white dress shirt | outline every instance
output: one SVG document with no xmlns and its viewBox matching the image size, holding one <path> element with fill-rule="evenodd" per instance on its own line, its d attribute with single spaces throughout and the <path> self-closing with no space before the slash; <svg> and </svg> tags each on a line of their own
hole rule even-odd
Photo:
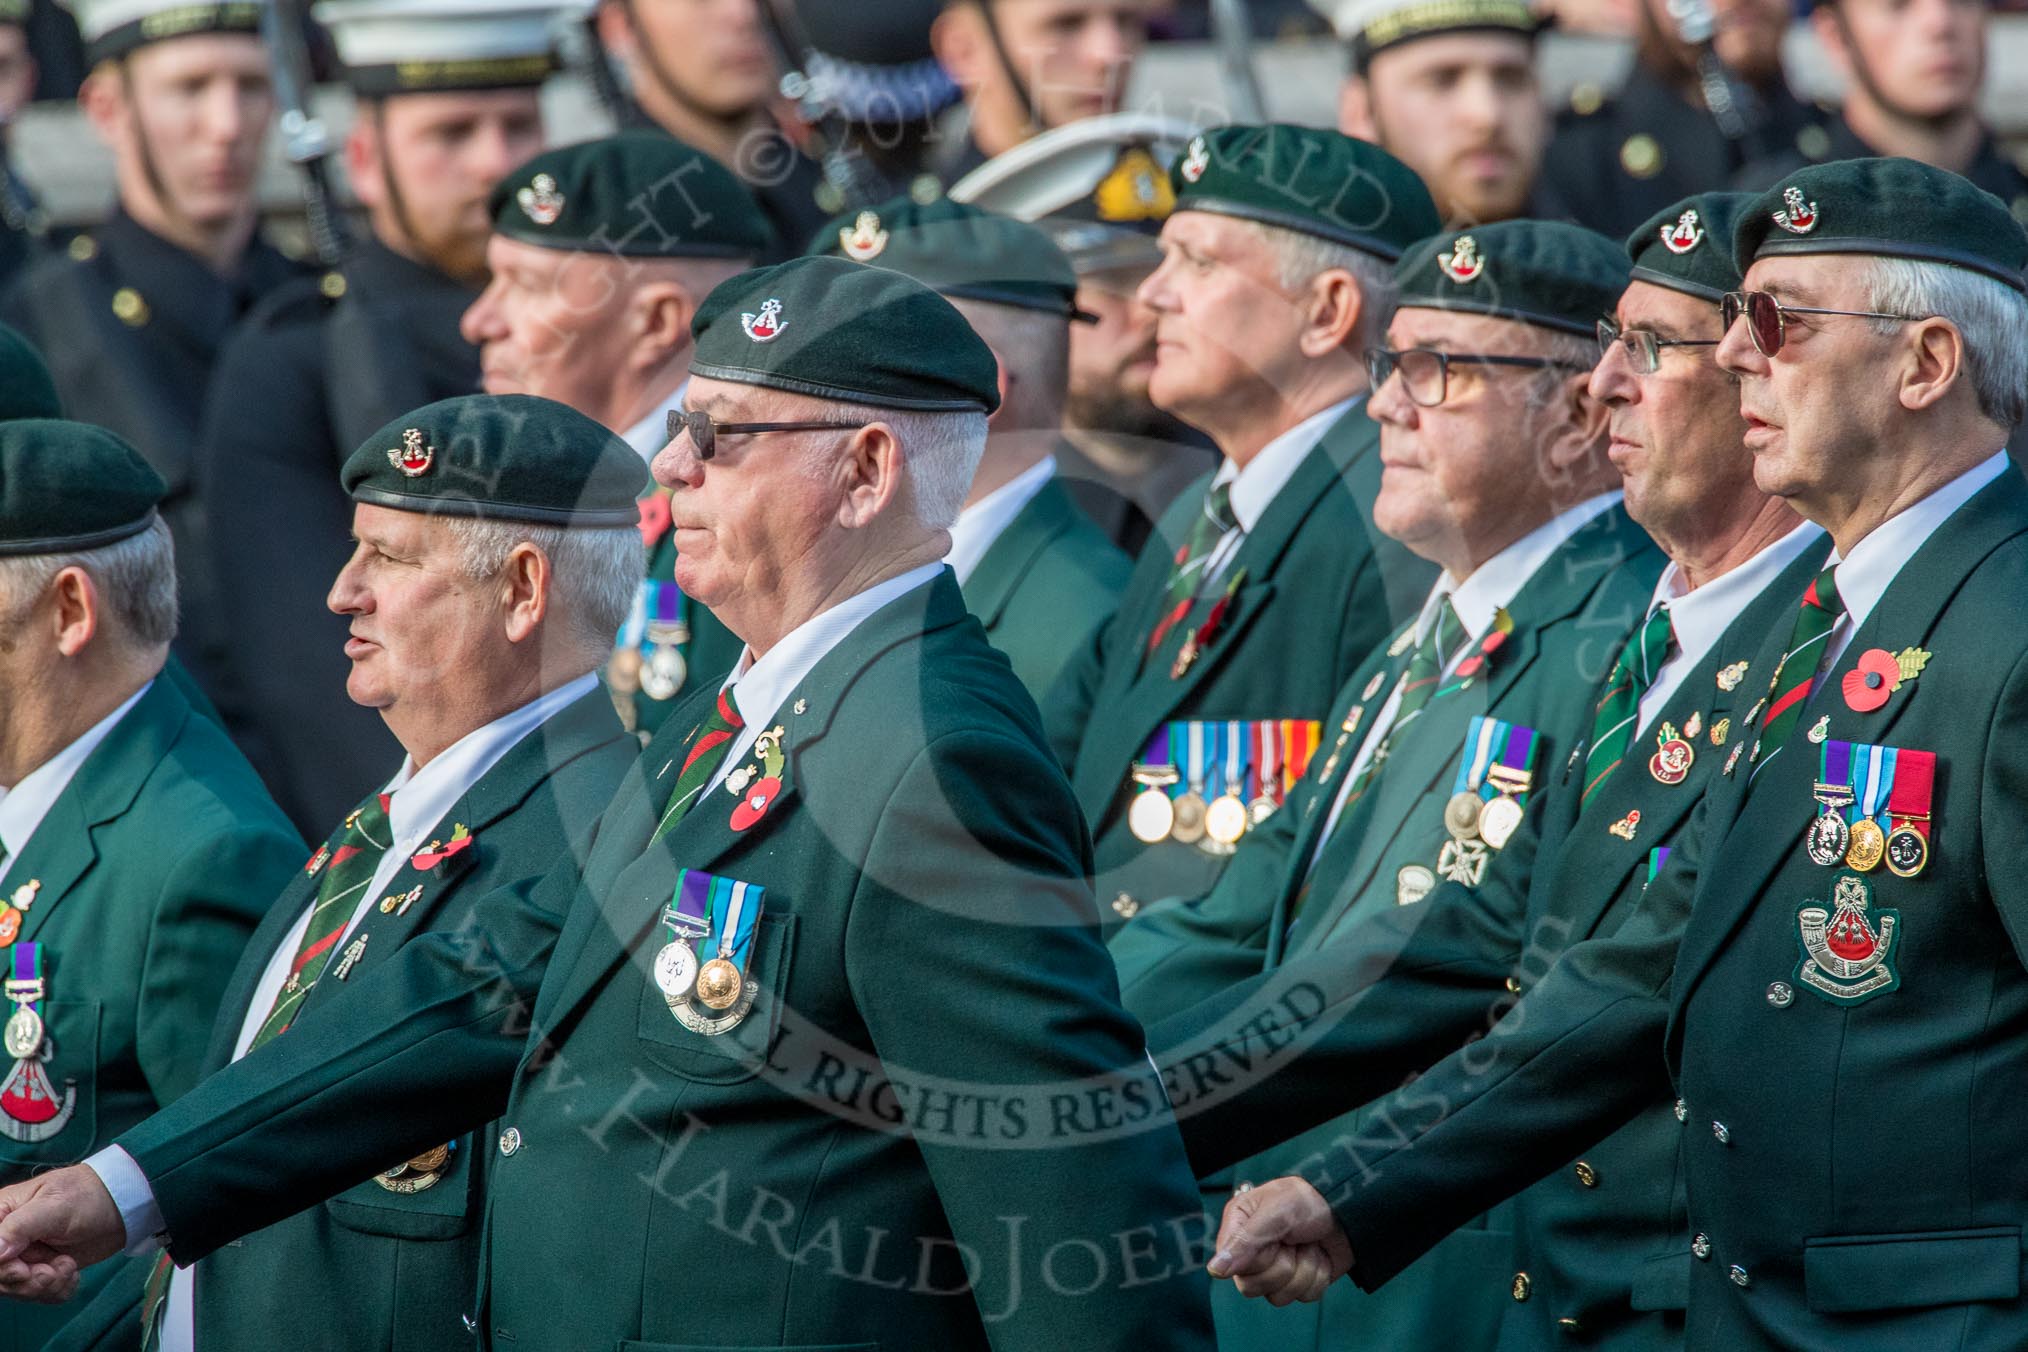
<svg viewBox="0 0 2028 1352">
<path fill-rule="evenodd" d="M 1554 516 L 1496 554 L 1460 583 L 1447 571 L 1441 574 L 1415 623 L 1413 644 L 1425 642 L 1435 624 L 1441 602 L 1448 596 L 1467 637 L 1447 659 L 1442 676 L 1450 676 L 1493 626 L 1498 610 L 1508 605 L 1532 576 L 1577 530 L 1620 502 L 1623 494 L 1616 490 L 1591 498 Z M 1349 791 L 1390 730 L 1402 699 L 1399 678 L 1372 723 L 1340 787 L 1311 857 L 1312 866 L 1338 823 Z"/>
<path fill-rule="evenodd" d="M 376 904 L 388 883 L 412 855 L 427 845 L 430 832 L 475 783 L 527 735 L 598 686 L 596 675 L 587 673 L 466 735 L 418 770 L 409 758 L 382 791 L 389 795 L 390 847 L 383 855 L 334 949 L 339 948 Z M 152 1253 L 161 1246 L 156 1238 L 164 1222 L 146 1177 L 121 1147 L 110 1146 L 85 1161 L 106 1185 L 120 1209 L 131 1253 Z M 232 1059 L 244 1057 L 283 987 L 316 905 L 313 898 L 276 946 L 244 1012 Z M 174 1272 L 168 1294 L 161 1352 L 190 1352 L 194 1347 L 193 1269 Z"/>
<path fill-rule="evenodd" d="M 960 584 L 964 584 L 997 539 L 1054 475 L 1057 467 L 1055 457 L 1050 455 L 974 503 L 963 508 L 950 530 L 951 548 L 945 559 L 955 573 Z"/>
<path fill-rule="evenodd" d="M 1306 457 L 1318 445 L 1325 433 L 1359 403 L 1363 395 L 1345 399 L 1303 420 L 1264 445 L 1243 469 L 1229 459 L 1222 460 L 1211 485 L 1230 485 L 1230 508 L 1238 527 L 1222 536 L 1201 574 L 1200 591 L 1222 575 L 1243 542 Z"/>
<path fill-rule="evenodd" d="M 667 433 L 667 414 L 669 410 L 683 408 L 689 382 L 687 377 L 667 398 L 659 402 L 652 412 L 623 433 L 622 437 L 645 461 L 651 464 L 655 456 L 672 440 Z"/>
<path fill-rule="evenodd" d="M 1668 609 L 1677 649 L 1657 673 L 1639 701 L 1636 737 L 1644 734 L 1678 691 L 1689 672 L 1700 664 L 1742 611 L 1808 548 L 1822 549 L 1826 542 L 1822 528 L 1805 521 L 1747 561 L 1693 589 L 1686 590 L 1681 569 L 1673 561 L 1665 568 L 1643 622 L 1659 607 Z"/>
<path fill-rule="evenodd" d="M 154 683 L 152 679 L 117 708 L 68 745 L 30 772 L 11 790 L 0 788 L 0 852 L 4 852 L 5 862 L 0 864 L 0 881 L 4 879 L 41 822 L 83 764 Z"/>
</svg>

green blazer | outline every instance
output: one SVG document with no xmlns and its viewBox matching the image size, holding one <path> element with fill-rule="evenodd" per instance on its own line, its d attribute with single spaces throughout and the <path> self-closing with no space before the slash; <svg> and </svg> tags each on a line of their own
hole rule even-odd
<svg viewBox="0 0 2028 1352">
<path fill-rule="evenodd" d="M 177 1258 L 186 1262 L 395 1161 L 500 1116 L 475 1322 L 498 1349 L 682 1348 L 1209 1349 L 1211 1339 L 1190 1175 L 1135 1023 L 1121 1010 L 1085 881 L 1089 849 L 1072 801 L 1046 750 L 1032 704 L 944 575 L 881 609 L 821 660 L 776 716 L 784 750 L 779 787 L 758 820 L 734 826 L 742 799 L 714 790 L 657 843 L 650 837 L 711 695 L 701 693 L 657 736 L 601 820 L 587 860 L 486 898 L 465 934 L 417 936 L 324 1007 L 315 1037 L 277 1039 L 122 1140 L 156 1188 Z M 762 994 L 736 1029 L 706 1037 L 675 1019 L 647 971 L 664 940 L 660 918 L 686 866 L 766 888 L 750 974 Z M 1070 1277 L 1073 1255 L 1098 1265 L 1102 1234 L 1133 1257 Z M 1132 1077 L 1113 1095 L 1091 1080 L 1117 1069 Z"/>
<path fill-rule="evenodd" d="M 1217 636 L 1180 677 L 1172 678 L 1173 658 L 1224 592 L 1215 586 L 1144 662 L 1148 639 L 1163 611 L 1174 555 L 1200 511 L 1209 476 L 1185 492 L 1165 515 L 1137 563 L 1118 611 L 1066 671 L 1043 705 L 1045 725 L 1094 833 L 1099 903 L 1109 928 L 1122 924 L 1153 900 L 1206 893 L 1227 861 L 1171 840 L 1144 846 L 1128 829 L 1126 808 L 1132 794 L 1131 767 L 1158 728 L 1174 720 L 1322 719 L 1353 670 L 1402 623 L 1413 617 L 1435 579 L 1436 569 L 1377 531 L 1370 519 L 1381 476 L 1377 428 L 1361 402 L 1336 423 L 1307 455 L 1235 552 L 1225 578 L 1243 577 Z"/>
<path fill-rule="evenodd" d="M 984 627 L 988 641 L 1007 655 L 1021 681 L 1038 701 L 1045 699 L 1061 673 L 1114 612 L 1132 570 L 1132 563 L 1073 502 L 1061 481 L 1052 479 L 1025 505 L 988 549 L 961 588 L 965 601 Z"/>
<path fill-rule="evenodd" d="M 699 690 L 715 690 L 743 654 L 745 643 L 730 631 L 704 605 L 686 597 L 689 639 L 678 646 L 686 664 L 686 675 L 674 696 L 665 700 L 652 699 L 643 689 L 617 698 L 622 707 L 631 710 L 633 727 L 639 731 L 643 745 L 683 700 Z M 647 580 L 673 584 L 676 558 L 673 529 L 664 516 L 648 543 Z M 667 502 L 668 490 L 657 487 L 643 500 L 644 504 L 658 497 Z M 644 506 L 643 523 L 652 520 Z"/>
<path fill-rule="evenodd" d="M 1484 1040 L 1433 1067 L 1412 1086 L 1422 1105 L 1393 1142 L 1353 1142 L 1313 1170 L 1358 1253 L 1355 1281 L 1380 1284 L 1483 1203 L 1558 1168 L 1673 1089 L 1680 1099 L 1678 1146 L 1688 1199 L 1688 1346 L 1695 1349 L 1839 1347 L 1964 1349 L 2018 1345 L 2028 1333 L 2019 1294 L 2026 1178 L 2017 1108 L 2028 1088 L 2028 1058 L 2016 1030 L 2028 1023 L 2028 894 L 2023 894 L 2019 766 L 2028 762 L 2028 671 L 2014 622 L 2028 585 L 2028 485 L 2012 470 L 1976 495 L 1912 555 L 1819 685 L 1784 751 L 1757 777 L 1744 759 L 1708 791 L 1691 828 L 1625 924 L 1566 953 Z M 1868 924 L 1898 921 L 1886 968 L 1898 980 L 1855 1002 L 1818 991 L 1805 977 L 1804 909 L 1830 906 L 1841 870 L 1812 864 L 1801 842 L 1816 815 L 1817 747 L 1802 732 L 1822 718 L 1829 737 L 1933 752 L 1938 759 L 1928 867 L 1911 879 L 1874 871 Z M 1357 1054 L 1295 1055 L 1274 1096 L 1275 1110 L 1296 1122 L 1313 1120 Z M 1865 653 L 1929 651 L 1930 665 L 1871 712 L 1854 711 L 1842 689 Z M 1771 673 L 1793 623 L 1778 623 L 1752 664 Z M 1334 994 L 1324 989 L 1295 1022 L 1331 1020 Z"/>
<path fill-rule="evenodd" d="M 84 762 L 5 873 L 5 895 L 38 884 L 16 940 L 41 944 L 47 987 L 42 1011 L 49 1033 L 47 1073 L 59 1092 L 76 1095 L 69 1124 L 45 1141 L 27 1142 L 0 1133 L 0 1181 L 10 1183 L 90 1155 L 196 1083 L 219 997 L 252 930 L 305 856 L 304 846 L 216 723 L 194 711 L 172 679 L 158 679 Z M 76 1309 L 0 1302 L 0 1348 L 39 1348 Z M 86 1294 L 107 1277 L 103 1268 L 86 1273 Z"/>
<path fill-rule="evenodd" d="M 1359 931 L 1361 918 L 1396 912 L 1395 874 L 1404 865 L 1432 866 L 1447 835 L 1441 824 L 1472 717 L 1487 714 L 1536 731 L 1536 793 L 1553 792 L 1554 774 L 1590 727 L 1596 687 L 1645 610 L 1663 562 L 1645 534 L 1615 505 L 1581 528 L 1524 582 L 1507 608 L 1514 627 L 1477 674 L 1450 680 L 1396 743 L 1381 774 L 1337 824 L 1355 845 L 1349 859 L 1337 844 L 1326 874 L 1312 877 L 1293 945 L 1288 917 L 1363 732 L 1355 731 L 1303 781 L 1258 845 L 1276 854 L 1275 884 L 1238 892 L 1269 869 L 1235 864 L 1208 896 L 1193 904 L 1162 908 L 1121 932 L 1114 945 L 1129 1008 L 1148 1022 L 1218 992 L 1208 982 L 1242 980 L 1291 952 L 1326 950 Z M 1483 1346 L 1492 1338 L 1502 1315 L 1513 1244 L 1507 1215 L 1500 1212 L 1461 1230 L 1386 1291 L 1369 1297 L 1348 1285 L 1331 1289 L 1319 1305 L 1282 1309 L 1243 1298 L 1227 1283 L 1213 1289 L 1222 1345 L 1232 1348 L 1336 1347 L 1355 1330 L 1399 1347 Z M 1361 1123 L 1348 1115 L 1261 1151 L 1203 1184 L 1207 1215 L 1220 1215 L 1235 1180 L 1257 1182 L 1296 1171 L 1304 1157 Z M 1350 681 L 1326 727 L 1361 723 L 1353 704 L 1383 701 L 1407 655 L 1382 649 Z"/>
<path fill-rule="evenodd" d="M 449 1162 L 431 1187 L 405 1195 L 370 1181 L 218 1250 L 197 1267 L 196 1344 L 201 1349 L 254 1348 L 288 1325 L 345 1330 L 346 1349 L 463 1352 L 472 1344 L 461 1317 L 470 1312 L 484 1199 L 483 1166 L 494 1132 L 458 1137 Z M 356 934 L 369 940 L 350 976 L 313 986 L 289 1031 L 304 1037 L 351 982 L 419 933 L 459 930 L 470 920 L 477 900 L 495 889 L 546 873 L 595 820 L 639 752 L 638 743 L 621 727 L 608 692 L 601 687 L 572 702 L 515 745 L 465 793 L 430 834 L 445 840 L 462 824 L 475 844 L 425 869 L 408 862 L 389 880 L 387 895 L 398 898 L 419 887 L 422 894 L 399 913 L 370 913 Z M 298 870 L 250 941 L 220 1007 L 205 1065 L 207 1076 L 228 1065 L 263 972 L 314 896 L 317 880 Z M 153 1258 L 134 1260 L 46 1352 L 137 1346 L 140 1293 Z"/>
</svg>

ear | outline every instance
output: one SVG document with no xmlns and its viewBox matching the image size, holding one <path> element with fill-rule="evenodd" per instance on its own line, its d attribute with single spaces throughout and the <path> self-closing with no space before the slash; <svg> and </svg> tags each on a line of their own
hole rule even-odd
<svg viewBox="0 0 2028 1352">
<path fill-rule="evenodd" d="M 1571 374 L 1561 382 L 1550 408 L 1561 413 L 1566 421 L 1563 431 L 1551 439 L 1547 451 L 1549 467 L 1562 479 L 1564 471 L 1584 468 L 1584 462 L 1605 445 L 1610 415 L 1608 406 L 1591 395 L 1589 389 L 1590 371 Z"/>
<path fill-rule="evenodd" d="M 840 525 L 848 529 L 861 529 L 873 524 L 899 495 L 904 463 L 902 446 L 887 424 L 877 422 L 857 431 L 850 440 L 839 468 L 844 493 L 836 516 Z"/>
<path fill-rule="evenodd" d="M 81 110 L 102 142 L 117 149 L 121 142 L 127 107 L 126 91 L 119 66 L 112 62 L 102 62 L 88 74 L 79 89 L 78 102 Z"/>
<path fill-rule="evenodd" d="M 596 12 L 596 26 L 601 45 L 614 57 L 624 62 L 634 54 L 637 44 L 633 23 L 620 0 L 602 0 Z"/>
<path fill-rule="evenodd" d="M 1966 377 L 1964 338 L 1956 326 L 1946 319 L 1932 318 L 1910 325 L 1913 331 L 1904 349 L 1905 361 L 1899 380 L 1898 398 L 1901 406 L 1911 412 L 1926 409 L 1940 401 Z"/>
<path fill-rule="evenodd" d="M 1811 11 L 1809 22 L 1819 46 L 1835 70 L 1849 82 L 1853 73 L 1852 53 L 1847 40 L 1847 31 L 1835 4 L 1819 4 Z"/>
<path fill-rule="evenodd" d="M 985 77 L 983 66 L 985 55 L 979 17 L 966 2 L 946 6 L 931 23 L 929 35 L 933 55 L 953 82 L 968 90 L 976 87 Z"/>
<path fill-rule="evenodd" d="M 1303 330 L 1298 340 L 1299 351 L 1307 358 L 1316 359 L 1343 350 L 1358 331 L 1364 309 L 1363 292 L 1349 272 L 1333 269 L 1312 279 L 1306 292 L 1298 301 L 1305 309 Z"/>
<path fill-rule="evenodd" d="M 653 282 L 644 285 L 635 292 L 628 307 L 626 320 L 633 337 L 633 364 L 637 370 L 651 372 L 661 369 L 672 357 L 688 348 L 691 342 L 691 322 L 696 309 L 695 299 L 687 289 L 673 282 Z"/>
<path fill-rule="evenodd" d="M 1338 107 L 1339 130 L 1345 135 L 1369 141 L 1376 141 L 1372 111 L 1370 86 L 1367 80 L 1355 74 L 1348 74 L 1340 87 Z"/>
<path fill-rule="evenodd" d="M 50 625 L 59 653 L 66 658 L 76 658 L 96 635 L 100 613 L 100 604 L 92 577 L 81 568 L 73 566 L 60 570 L 51 583 Z"/>
<path fill-rule="evenodd" d="M 498 580 L 506 637 L 513 643 L 523 642 L 536 633 L 547 613 L 553 576 L 550 560 L 531 543 L 521 542 L 510 552 Z"/>
<path fill-rule="evenodd" d="M 359 115 L 354 117 L 344 144 L 344 159 L 347 179 L 361 205 L 371 210 L 384 205 L 384 187 L 381 168 L 382 146 L 376 121 L 360 104 Z"/>
<path fill-rule="evenodd" d="M 1012 384 L 1016 383 L 1016 377 L 998 351 L 989 346 L 996 364 L 996 384 L 999 396 L 999 403 L 994 412 L 988 416 L 988 424 L 989 428 L 1007 411 Z"/>
</svg>

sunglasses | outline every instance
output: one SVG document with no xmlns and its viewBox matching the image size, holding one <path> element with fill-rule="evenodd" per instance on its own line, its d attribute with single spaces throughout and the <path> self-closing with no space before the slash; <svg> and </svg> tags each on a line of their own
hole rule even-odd
<svg viewBox="0 0 2028 1352">
<path fill-rule="evenodd" d="M 1621 329 L 1616 319 L 1606 318 L 1597 321 L 1596 334 L 1602 359 L 1609 354 L 1615 344 L 1620 344 L 1637 374 L 1653 374 L 1659 369 L 1661 350 L 1665 348 L 1716 346 L 1720 340 L 1697 340 L 1663 339 L 1650 330 L 1638 329 Z"/>
<path fill-rule="evenodd" d="M 707 413 L 672 409 L 666 415 L 667 440 L 673 441 L 680 435 L 688 434 L 700 462 L 714 458 L 717 437 L 721 435 L 745 435 L 792 431 L 837 430 L 859 430 L 871 424 L 833 421 L 809 421 L 734 423 L 717 422 Z"/>
<path fill-rule="evenodd" d="M 1588 366 L 1552 358 L 1442 352 L 1433 349 L 1419 348 L 1398 351 L 1384 348 L 1367 348 L 1364 354 L 1371 389 L 1377 390 L 1394 374 L 1399 374 L 1409 399 L 1419 407 L 1432 408 L 1441 405 L 1447 396 L 1450 365 L 1455 362 L 1491 367 L 1542 369 L 1589 370 Z"/>
<path fill-rule="evenodd" d="M 1743 313 L 1748 322 L 1748 332 L 1755 348 L 1762 356 L 1773 357 L 1785 344 L 1787 316 L 1794 315 L 1857 317 L 1902 322 L 1916 322 L 1919 317 L 1876 312 L 1817 308 L 1788 305 L 1766 291 L 1727 292 L 1720 300 L 1720 313 L 1723 326 L 1728 332 Z"/>
</svg>

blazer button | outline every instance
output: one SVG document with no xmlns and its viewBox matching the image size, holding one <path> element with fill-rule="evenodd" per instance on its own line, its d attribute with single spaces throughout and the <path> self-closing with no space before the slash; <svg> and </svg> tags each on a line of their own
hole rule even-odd
<svg viewBox="0 0 2028 1352">
<path fill-rule="evenodd" d="M 1694 1257 L 1701 1261 L 1708 1260 L 1712 1251 L 1712 1246 L 1709 1236 L 1701 1231 L 1693 1236 L 1691 1251 Z"/>
<path fill-rule="evenodd" d="M 471 1314 L 461 1314 L 460 1318 L 464 1328 L 468 1334 L 476 1335 L 478 1327 L 476 1319 Z"/>
<path fill-rule="evenodd" d="M 1510 976 L 1505 979 L 1505 989 L 1510 993 L 1519 995 L 1522 991 L 1522 987 L 1520 982 L 1517 977 Z"/>
<path fill-rule="evenodd" d="M 1530 1276 L 1525 1271 L 1516 1273 L 1512 1281 L 1511 1288 L 1512 1299 L 1518 1302 L 1526 1301 L 1532 1293 L 1532 1282 Z"/>
<path fill-rule="evenodd" d="M 1124 919 L 1131 919 L 1139 910 L 1139 902 L 1127 892 L 1121 892 L 1113 899 L 1111 906 L 1115 913 Z"/>
<path fill-rule="evenodd" d="M 1574 1167 L 1575 1175 L 1580 1184 L 1587 1188 L 1595 1188 L 1598 1184 L 1598 1179 L 1596 1171 L 1588 1162 L 1578 1161 Z"/>
<path fill-rule="evenodd" d="M 1744 1289 L 1750 1286 L 1750 1276 L 1746 1269 L 1742 1266 L 1735 1264 L 1729 1268 L 1728 1276 L 1735 1286 Z"/>
<path fill-rule="evenodd" d="M 522 1138 L 518 1128 L 508 1127 L 499 1138 L 499 1149 L 502 1156 L 512 1156 L 521 1148 Z"/>
<path fill-rule="evenodd" d="M 1679 1123 L 1687 1122 L 1687 1105 L 1685 1099 L 1679 1098 L 1674 1103 L 1674 1114 Z"/>
<path fill-rule="evenodd" d="M 1787 1008 L 1794 1002 L 1794 989 L 1786 982 L 1776 981 L 1767 986 L 1766 998 L 1769 1005 L 1777 1009 Z"/>
<path fill-rule="evenodd" d="M 1714 1138 L 1720 1145 L 1729 1145 L 1731 1140 L 1729 1128 L 1720 1121 L 1714 1120 L 1711 1125 Z"/>
<path fill-rule="evenodd" d="M 1581 1336 L 1584 1332 L 1584 1327 L 1578 1319 L 1567 1317 L 1557 1319 L 1557 1327 L 1561 1332 L 1574 1336 Z"/>
</svg>

